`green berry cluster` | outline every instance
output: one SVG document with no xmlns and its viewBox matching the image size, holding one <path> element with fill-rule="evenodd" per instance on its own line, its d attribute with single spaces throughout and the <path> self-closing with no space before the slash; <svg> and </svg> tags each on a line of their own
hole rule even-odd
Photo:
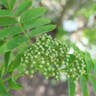
<svg viewBox="0 0 96 96">
<path fill-rule="evenodd" d="M 66 65 L 65 63 L 66 68 L 64 70 L 66 74 L 67 77 L 69 78 L 73 78 L 74 80 L 78 80 L 78 78 L 82 75 L 86 75 L 87 72 L 86 65 L 85 61 L 83 57 L 80 56 L 82 55 L 76 54 L 69 54 L 69 56 L 66 60 Z"/>
<path fill-rule="evenodd" d="M 69 52 L 69 47 L 65 44 L 55 39 L 52 39 L 52 37 L 45 34 L 45 35 L 42 36 L 37 39 L 36 42 L 31 45 L 30 48 L 29 48 L 24 52 L 24 56 L 21 59 L 21 65 L 25 73 L 26 74 L 31 76 L 36 72 L 42 73 L 46 78 L 51 77 L 55 77 L 53 78 L 58 79 L 60 75 L 60 73 L 64 72 L 66 75 L 66 77 L 72 77 L 74 79 L 78 79 L 79 76 L 85 74 L 86 72 L 86 63 L 85 63 L 83 58 L 76 54 L 77 55 L 67 53 Z"/>
</svg>

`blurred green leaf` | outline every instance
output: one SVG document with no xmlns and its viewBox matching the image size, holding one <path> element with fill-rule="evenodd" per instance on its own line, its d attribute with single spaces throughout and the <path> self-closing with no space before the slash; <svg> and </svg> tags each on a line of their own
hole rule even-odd
<svg viewBox="0 0 96 96">
<path fill-rule="evenodd" d="M 8 8 L 9 7 L 8 4 L 7 0 L 0 0 L 4 7 Z"/>
<path fill-rule="evenodd" d="M 26 48 L 23 47 L 23 49 L 19 51 L 16 55 L 14 60 L 9 64 L 8 70 L 9 72 L 13 72 L 14 70 L 19 68 L 20 66 L 21 58 L 23 55 Z M 22 73 L 22 68 L 20 70 Z"/>
<path fill-rule="evenodd" d="M 1 46 L 0 47 L 0 54 L 2 54 L 3 52 L 3 54 L 9 50 L 6 50 L 6 43 L 5 43 Z"/>
<path fill-rule="evenodd" d="M 90 96 L 88 94 L 87 81 L 86 77 L 82 76 L 80 78 L 80 84 L 82 95 L 83 96 Z"/>
<path fill-rule="evenodd" d="M 32 0 L 28 0 L 24 2 L 16 9 L 15 15 L 18 16 L 19 16 L 23 13 L 29 8 L 32 6 Z"/>
<path fill-rule="evenodd" d="M 89 53 L 87 51 L 85 54 L 85 61 L 87 65 L 87 69 L 88 73 L 92 71 L 94 67 L 94 64 Z"/>
<path fill-rule="evenodd" d="M 45 12 L 46 11 L 45 8 L 41 7 L 39 8 L 33 8 L 28 10 L 23 13 L 25 14 L 22 14 L 21 18 L 20 22 L 21 20 L 21 24 L 22 23 L 30 22 L 30 20 L 37 18 L 43 15 Z"/>
<path fill-rule="evenodd" d="M 68 80 L 68 96 L 75 96 L 76 94 L 76 87 L 75 89 L 76 86 L 74 82 L 70 77 Z"/>
<path fill-rule="evenodd" d="M 16 0 L 11 0 L 9 1 L 10 5 L 10 9 L 12 10 L 15 4 Z"/>
<path fill-rule="evenodd" d="M 0 48 L 5 42 L 5 40 L 0 40 Z"/>
<path fill-rule="evenodd" d="M 14 26 L 16 27 L 10 27 L 0 30 L 0 39 L 2 39 L 9 36 L 13 36 L 23 31 L 21 29 L 19 26 Z"/>
<path fill-rule="evenodd" d="M 0 67 L 0 78 L 2 78 L 5 72 L 5 66 L 3 66 L 3 63 Z"/>
<path fill-rule="evenodd" d="M 27 41 L 27 38 L 24 36 L 17 36 L 9 40 L 4 44 L 0 47 L 0 53 L 4 53 L 12 50 L 15 48 L 16 48 L 22 44 L 23 43 Z"/>
<path fill-rule="evenodd" d="M 11 12 L 7 10 L 1 10 L 0 8 L 0 17 L 6 16 L 10 16 L 11 14 Z"/>
<path fill-rule="evenodd" d="M 38 18 L 40 19 L 33 19 L 28 22 L 27 22 L 23 24 L 24 29 L 28 29 L 37 28 L 42 25 L 49 24 L 51 21 L 48 19 L 42 18 Z M 41 24 L 41 22 L 42 22 L 42 23 Z"/>
<path fill-rule="evenodd" d="M 17 0 L 1 0 L 1 2 L 8 10 L 12 10 L 16 1 Z"/>
<path fill-rule="evenodd" d="M 84 31 L 84 36 L 88 38 L 90 44 L 91 43 L 96 45 L 96 28 L 92 28 L 94 27 L 90 28 L 86 28 Z"/>
<path fill-rule="evenodd" d="M 8 65 L 10 62 L 10 58 L 11 52 L 9 51 L 5 53 L 4 56 L 4 62 L 6 73 L 7 71 Z"/>
<path fill-rule="evenodd" d="M 15 37 L 11 39 L 9 39 L 11 40 L 7 42 L 7 46 L 6 46 L 8 50 L 11 50 L 21 45 L 22 43 L 27 41 L 27 38 L 24 36 L 17 36 Z"/>
<path fill-rule="evenodd" d="M 0 79 L 0 96 L 10 96 L 8 92 L 6 90 L 5 86 L 3 82 L 4 81 Z"/>
<path fill-rule="evenodd" d="M 96 96 L 96 78 L 94 76 L 90 76 L 89 79 L 92 85 L 92 87 L 94 91 L 94 92 Z"/>
<path fill-rule="evenodd" d="M 57 26 L 53 25 L 49 24 L 51 25 L 42 26 L 32 30 L 29 35 L 31 37 L 33 37 L 42 33 L 44 33 L 52 31 L 54 28 L 55 30 L 55 27 Z"/>
<path fill-rule="evenodd" d="M 0 26 L 5 26 L 12 25 L 17 23 L 17 20 L 15 18 L 6 16 L 4 17 L 0 17 Z"/>
<path fill-rule="evenodd" d="M 96 3 L 93 1 L 93 3 L 92 2 L 89 2 L 93 0 L 90 0 L 88 1 L 89 4 L 87 5 L 87 1 L 86 4 L 84 4 L 84 6 L 82 8 L 80 8 L 80 10 L 77 11 L 77 16 L 82 14 L 88 20 L 90 16 L 92 16 L 93 14 L 95 14 L 96 11 Z M 90 3 L 91 3 L 91 6 L 90 6 Z M 87 6 L 86 6 L 87 5 Z"/>
<path fill-rule="evenodd" d="M 20 90 L 22 87 L 20 84 L 16 83 L 16 81 L 11 78 L 11 79 L 8 80 L 8 83 L 11 89 L 18 90 Z"/>
</svg>

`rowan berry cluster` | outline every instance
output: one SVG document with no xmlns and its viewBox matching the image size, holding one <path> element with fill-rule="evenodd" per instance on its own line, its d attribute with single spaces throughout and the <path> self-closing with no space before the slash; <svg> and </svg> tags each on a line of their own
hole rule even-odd
<svg viewBox="0 0 96 96">
<path fill-rule="evenodd" d="M 24 70 L 25 74 L 32 76 L 35 72 L 38 72 L 44 75 L 46 78 L 50 77 L 54 77 L 55 79 L 59 79 L 60 73 L 64 72 L 66 75 L 66 77 L 70 77 L 74 79 L 75 80 L 77 80 L 78 79 L 80 75 L 82 75 L 86 74 L 86 64 L 83 58 L 84 57 L 82 57 L 77 54 L 70 54 L 68 53 L 69 49 L 69 47 L 65 44 L 55 39 L 52 39 L 52 37 L 45 34 L 45 35 L 42 36 L 37 39 L 36 42 L 31 45 L 30 48 L 29 48 L 24 52 L 24 56 L 21 59 L 21 63 L 22 67 Z"/>
</svg>

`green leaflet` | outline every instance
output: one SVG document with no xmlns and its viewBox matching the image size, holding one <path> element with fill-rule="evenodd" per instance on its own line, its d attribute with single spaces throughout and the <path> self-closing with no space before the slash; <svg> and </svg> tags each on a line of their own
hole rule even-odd
<svg viewBox="0 0 96 96">
<path fill-rule="evenodd" d="M 5 53 L 4 56 L 4 65 L 3 63 L 0 67 L 0 76 L 2 79 L 3 75 L 5 77 L 4 75 L 7 74 L 8 74 L 8 67 L 10 60 L 11 52 L 9 51 Z M 6 76 L 7 79 L 7 75 Z"/>
<path fill-rule="evenodd" d="M 20 84 L 16 83 L 16 81 L 11 78 L 11 79 L 8 80 L 8 83 L 11 89 L 18 90 L 20 90 L 22 87 Z"/>
<path fill-rule="evenodd" d="M 22 43 L 27 41 L 27 38 L 24 36 L 17 36 L 11 39 L 11 40 L 7 42 L 7 49 L 10 50 L 11 50 L 21 45 Z"/>
<path fill-rule="evenodd" d="M 15 4 L 16 0 L 10 0 L 9 3 L 10 9 L 12 10 Z"/>
<path fill-rule="evenodd" d="M 10 62 L 10 58 L 11 52 L 9 51 L 5 53 L 4 56 L 4 63 L 6 72 L 7 72 L 8 66 Z"/>
<path fill-rule="evenodd" d="M 20 64 L 21 58 L 26 48 L 27 47 L 23 47 L 23 49 L 18 51 L 21 51 L 17 53 L 14 60 L 9 64 L 8 70 L 9 72 L 13 72 L 14 70 L 19 68 L 20 66 Z M 20 72 L 22 72 L 22 68 L 21 67 Z M 16 77 L 16 76 L 15 75 L 15 77 Z"/>
<path fill-rule="evenodd" d="M 37 18 L 43 15 L 45 12 L 46 11 L 45 8 L 41 7 L 39 8 L 33 8 L 28 10 L 23 13 L 25 14 L 22 14 L 20 21 L 22 23 L 30 22 L 30 20 Z"/>
<path fill-rule="evenodd" d="M 53 25 L 49 24 L 51 25 L 41 26 L 37 28 L 32 30 L 29 34 L 30 37 L 33 37 L 42 33 L 49 32 L 55 28 L 57 26 Z"/>
<path fill-rule="evenodd" d="M 6 90 L 5 86 L 2 80 L 0 78 L 0 96 L 10 96 Z"/>
<path fill-rule="evenodd" d="M 88 73 L 91 72 L 94 67 L 94 64 L 89 53 L 86 52 L 85 55 L 85 60 L 87 65 L 87 69 Z"/>
<path fill-rule="evenodd" d="M 2 78 L 5 73 L 5 66 L 1 65 L 0 68 L 0 78 Z"/>
<path fill-rule="evenodd" d="M 1 17 L 0 18 L 0 26 L 6 26 L 10 25 L 17 24 L 17 20 L 13 17 L 5 16 L 6 17 L 3 16 Z"/>
<path fill-rule="evenodd" d="M 7 0 L 1 0 L 0 2 L 7 8 L 8 8 L 8 5 Z"/>
<path fill-rule="evenodd" d="M 1 46 L 0 47 L 0 54 L 2 54 L 3 52 L 3 54 L 8 51 L 6 47 L 6 43 L 5 43 Z"/>
<path fill-rule="evenodd" d="M 19 6 L 16 10 L 15 15 L 18 16 L 19 16 L 23 13 L 29 8 L 32 6 L 32 0 L 28 0 L 26 1 L 19 5 Z"/>
<path fill-rule="evenodd" d="M 1 10 L 0 8 L 0 17 L 5 16 L 10 16 L 11 14 L 11 12 L 7 10 Z"/>
<path fill-rule="evenodd" d="M 0 39 L 4 39 L 4 38 L 9 36 L 13 36 L 23 31 L 21 29 L 19 26 L 14 26 L 16 27 L 10 27 L 0 30 Z"/>
<path fill-rule="evenodd" d="M 76 93 L 76 87 L 75 89 L 76 86 L 74 82 L 70 77 L 68 80 L 68 96 L 75 96 L 76 95 L 75 91 Z"/>
<path fill-rule="evenodd" d="M 12 10 L 16 1 L 17 0 L 1 0 L 1 3 L 7 8 L 9 9 L 7 10 Z"/>
<path fill-rule="evenodd" d="M 37 19 L 33 19 L 28 22 L 22 24 L 24 29 L 28 29 L 37 28 L 40 26 L 47 24 L 49 24 L 51 21 L 48 19 L 43 18 L 39 18 Z M 41 22 L 42 22 L 42 23 L 41 24 Z"/>
<path fill-rule="evenodd" d="M 13 50 L 13 49 L 18 47 L 19 46 L 23 43 L 27 41 L 27 38 L 24 36 L 17 36 L 13 38 L 8 41 L 0 47 L 0 53 L 5 53 L 5 52 Z"/>
<path fill-rule="evenodd" d="M 4 40 L 0 40 L 0 47 L 6 42 Z"/>
<path fill-rule="evenodd" d="M 82 76 L 80 78 L 80 84 L 81 88 L 82 96 L 89 96 L 88 93 L 87 82 L 86 77 Z"/>
</svg>

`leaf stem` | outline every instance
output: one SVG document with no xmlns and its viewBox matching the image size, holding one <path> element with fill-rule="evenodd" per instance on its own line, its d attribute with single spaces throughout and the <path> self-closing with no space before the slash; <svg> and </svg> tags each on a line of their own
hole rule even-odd
<svg viewBox="0 0 96 96">
<path fill-rule="evenodd" d="M 31 46 L 31 41 L 29 36 L 28 36 L 23 28 L 22 24 L 19 22 L 18 23 L 22 31 L 28 40 L 28 42 Z"/>
</svg>

